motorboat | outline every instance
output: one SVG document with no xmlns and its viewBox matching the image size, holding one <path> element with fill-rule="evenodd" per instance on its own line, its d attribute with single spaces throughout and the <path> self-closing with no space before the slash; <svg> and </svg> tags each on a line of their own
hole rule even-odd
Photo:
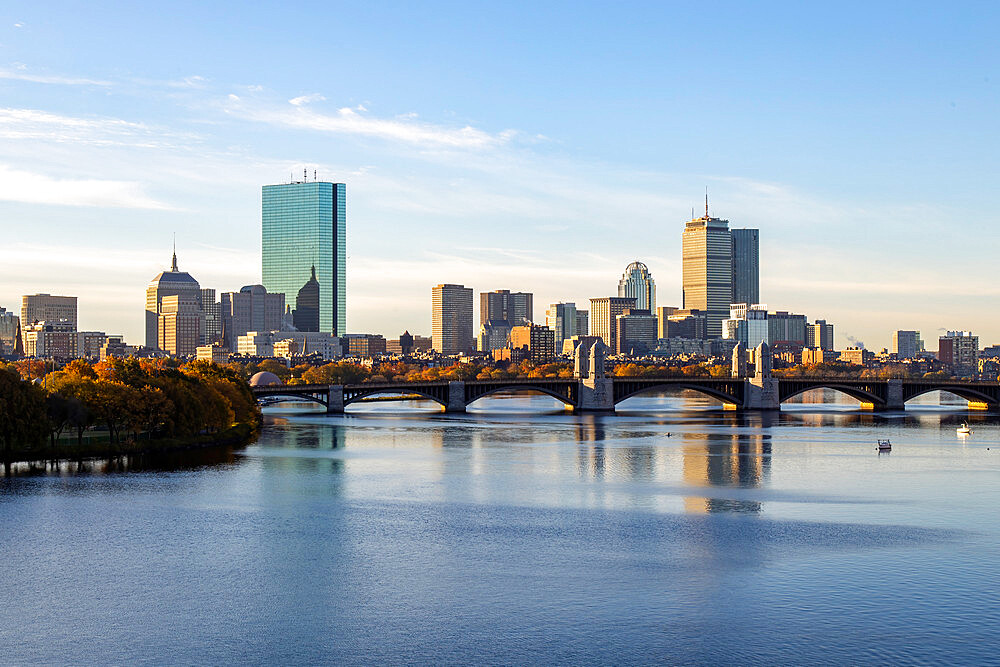
<svg viewBox="0 0 1000 667">
<path fill-rule="evenodd" d="M 963 423 L 960 427 L 956 429 L 956 433 L 960 435 L 968 435 L 972 432 L 967 423 Z"/>
<path fill-rule="evenodd" d="M 891 451 L 891 443 L 889 439 L 877 439 L 877 451 L 884 452 Z"/>
</svg>

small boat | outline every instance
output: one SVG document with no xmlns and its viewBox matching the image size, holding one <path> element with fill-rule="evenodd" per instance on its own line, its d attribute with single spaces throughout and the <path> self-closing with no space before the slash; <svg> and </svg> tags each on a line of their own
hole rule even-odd
<svg viewBox="0 0 1000 667">
<path fill-rule="evenodd" d="M 891 451 L 891 443 L 889 439 L 878 439 L 877 442 L 877 451 L 881 452 L 886 451 Z"/>
<path fill-rule="evenodd" d="M 956 433 L 960 435 L 968 435 L 972 432 L 967 423 L 963 423 L 960 427 L 956 429 Z"/>
</svg>

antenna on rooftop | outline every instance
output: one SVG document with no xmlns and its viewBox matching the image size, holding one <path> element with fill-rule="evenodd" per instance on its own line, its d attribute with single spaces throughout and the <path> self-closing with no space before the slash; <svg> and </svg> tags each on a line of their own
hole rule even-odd
<svg viewBox="0 0 1000 667">
<path fill-rule="evenodd" d="M 305 167 L 303 170 L 303 182 L 307 182 L 307 170 Z"/>
<path fill-rule="evenodd" d="M 706 185 L 705 202 L 705 217 L 709 219 L 709 213 L 708 192 L 708 188 Z"/>
<path fill-rule="evenodd" d="M 314 182 L 318 181 L 317 174 L 317 170 L 314 169 Z"/>
</svg>

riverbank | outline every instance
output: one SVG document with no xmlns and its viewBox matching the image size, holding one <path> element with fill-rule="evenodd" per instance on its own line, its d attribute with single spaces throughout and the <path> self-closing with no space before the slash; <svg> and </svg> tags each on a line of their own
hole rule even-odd
<svg viewBox="0 0 1000 667">
<path fill-rule="evenodd" d="M 251 443 L 258 435 L 258 426 L 242 422 L 220 432 L 200 435 L 190 438 L 161 438 L 146 440 L 142 439 L 115 443 L 100 442 L 96 443 L 90 442 L 52 445 L 27 449 L 14 450 L 3 454 L 3 464 L 57 461 L 78 461 L 111 458 L 216 447 L 244 446 Z"/>
</svg>

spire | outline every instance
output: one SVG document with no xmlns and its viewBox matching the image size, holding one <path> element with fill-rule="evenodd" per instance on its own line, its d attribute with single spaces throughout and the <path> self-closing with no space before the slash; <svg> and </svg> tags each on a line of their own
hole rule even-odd
<svg viewBox="0 0 1000 667">
<path fill-rule="evenodd" d="M 705 215 L 706 219 L 709 218 L 709 212 L 708 193 L 708 189 L 706 185 L 705 204 Z"/>
<path fill-rule="evenodd" d="M 173 272 L 178 272 L 177 260 L 176 251 L 176 234 L 174 234 L 173 246 L 173 250 L 171 270 Z"/>
<path fill-rule="evenodd" d="M 311 268 L 311 280 L 317 280 L 316 276 L 315 265 L 313 264 Z"/>
</svg>

